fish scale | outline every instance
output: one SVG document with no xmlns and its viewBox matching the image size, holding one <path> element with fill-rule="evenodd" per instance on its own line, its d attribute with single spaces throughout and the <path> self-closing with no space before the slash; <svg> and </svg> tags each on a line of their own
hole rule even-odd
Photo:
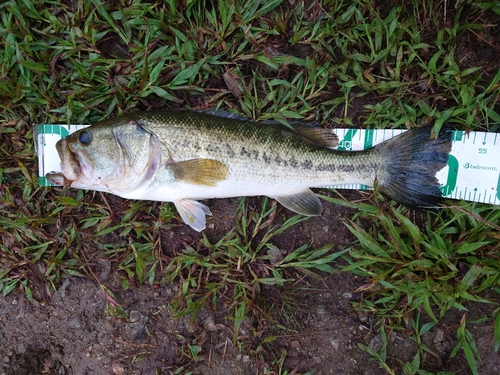
<svg viewBox="0 0 500 375">
<path fill-rule="evenodd" d="M 240 174 L 246 179 L 251 176 L 272 174 L 274 178 L 283 175 L 286 180 L 295 175 L 309 178 L 307 183 L 301 183 L 305 187 L 320 187 L 328 185 L 332 179 L 331 172 L 339 171 L 348 174 L 347 176 L 336 175 L 338 181 L 358 179 L 360 181 L 373 181 L 375 169 L 380 162 L 373 162 L 373 155 L 365 151 L 357 153 L 356 158 L 343 152 L 337 152 L 305 143 L 300 137 L 281 125 L 264 125 L 253 122 L 215 117 L 205 121 L 206 115 L 197 113 L 183 112 L 185 121 L 178 121 L 179 112 L 156 114 L 148 118 L 147 113 L 143 118 L 149 128 L 156 134 L 168 132 L 169 138 L 159 137 L 164 148 L 174 159 L 180 161 L 195 158 L 214 158 L 230 165 L 232 173 L 244 172 Z M 172 129 L 166 130 L 164 124 L 172 124 Z"/>
<path fill-rule="evenodd" d="M 292 123 L 290 128 L 276 123 L 262 123 L 198 112 L 180 111 L 136 112 L 100 122 L 70 135 L 56 144 L 61 160 L 62 173 L 47 174 L 48 180 L 76 188 L 106 191 L 129 199 L 144 199 L 173 202 L 184 221 L 196 230 L 204 229 L 209 208 L 197 200 L 243 196 L 266 195 L 276 199 L 290 210 L 306 215 L 320 215 L 323 205 L 310 188 L 346 184 L 361 184 L 372 187 L 377 180 L 380 191 L 397 201 L 412 207 L 436 206 L 443 200 L 435 174 L 446 166 L 451 145 L 451 133 L 444 128 L 436 139 L 431 136 L 432 130 L 430 126 L 415 129 L 367 150 L 351 152 L 333 150 L 339 141 L 331 131 L 301 123 Z"/>
</svg>

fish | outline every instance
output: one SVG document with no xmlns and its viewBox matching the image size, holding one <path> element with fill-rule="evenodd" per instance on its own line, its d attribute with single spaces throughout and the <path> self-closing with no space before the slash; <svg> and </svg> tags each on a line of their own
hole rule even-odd
<svg viewBox="0 0 500 375">
<path fill-rule="evenodd" d="M 379 191 L 391 199 L 411 208 L 438 208 L 444 203 L 436 173 L 446 166 L 451 148 L 451 131 L 444 125 L 435 137 L 432 125 L 417 127 L 364 151 L 337 151 L 338 138 L 332 130 L 301 122 L 292 122 L 287 126 L 277 123 L 252 121 L 232 115 L 191 111 L 167 111 L 133 112 L 102 121 L 73 133 L 57 142 L 56 148 L 61 160 L 61 172 L 51 172 L 45 176 L 55 185 L 110 193 L 129 199 L 173 202 L 182 220 L 197 232 L 206 229 L 206 217 L 212 211 L 199 200 L 248 196 L 269 196 L 288 209 L 302 215 L 314 216 L 322 214 L 323 206 L 321 200 L 311 189 L 347 184 L 362 184 L 371 187 L 377 184 Z"/>
</svg>

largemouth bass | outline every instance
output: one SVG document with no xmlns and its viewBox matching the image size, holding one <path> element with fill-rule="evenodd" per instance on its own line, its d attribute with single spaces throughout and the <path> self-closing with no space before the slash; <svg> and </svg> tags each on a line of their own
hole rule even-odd
<svg viewBox="0 0 500 375">
<path fill-rule="evenodd" d="M 62 173 L 51 173 L 46 176 L 54 184 L 106 192 L 126 198 L 173 202 L 184 222 L 198 232 L 206 227 L 206 215 L 211 215 L 209 207 L 197 201 L 202 199 L 265 195 L 275 199 L 289 210 L 305 215 L 319 215 L 322 211 L 322 202 L 309 188 L 346 184 L 361 184 L 373 186 L 376 180 L 380 191 L 396 201 L 410 207 L 436 207 L 443 201 L 436 173 L 446 165 L 451 147 L 451 132 L 442 129 L 438 137 L 431 137 L 432 127 L 427 126 L 411 130 L 365 151 L 337 151 L 333 149 L 339 141 L 331 131 L 298 123 L 289 128 L 279 124 L 260 123 L 241 119 L 187 111 L 166 111 L 162 112 L 136 112 L 100 122 L 78 131 L 59 141 L 56 146 L 61 160 Z"/>
</svg>

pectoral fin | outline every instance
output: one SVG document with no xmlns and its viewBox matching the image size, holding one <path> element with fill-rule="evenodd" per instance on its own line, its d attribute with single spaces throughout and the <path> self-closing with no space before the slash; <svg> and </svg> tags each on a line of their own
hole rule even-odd
<svg viewBox="0 0 500 375">
<path fill-rule="evenodd" d="M 173 203 L 175 206 L 184 222 L 190 226 L 195 230 L 199 232 L 206 228 L 206 215 L 212 215 L 212 214 L 207 206 L 197 201 L 188 199 L 184 199 Z"/>
<path fill-rule="evenodd" d="M 211 159 L 194 159 L 170 164 L 167 167 L 172 170 L 175 178 L 182 181 L 199 185 L 216 186 L 218 182 L 225 180 L 229 171 L 227 166 L 223 163 L 219 161 Z"/>
<path fill-rule="evenodd" d="M 291 195 L 282 196 L 273 198 L 275 199 L 284 206 L 290 210 L 303 215 L 310 216 L 315 216 L 320 215 L 323 210 L 323 206 L 320 200 L 315 193 L 308 189 L 304 190 L 304 191 Z"/>
</svg>

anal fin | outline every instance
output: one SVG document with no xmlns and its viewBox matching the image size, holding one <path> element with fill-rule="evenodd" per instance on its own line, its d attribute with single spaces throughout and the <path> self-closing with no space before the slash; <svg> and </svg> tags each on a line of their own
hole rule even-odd
<svg viewBox="0 0 500 375">
<path fill-rule="evenodd" d="M 305 190 L 295 194 L 276 197 L 274 197 L 278 202 L 290 210 L 303 215 L 310 216 L 316 216 L 321 214 L 323 210 L 323 206 L 320 200 L 315 193 L 314 193 L 309 189 Z"/>
<path fill-rule="evenodd" d="M 183 199 L 178 201 L 174 202 L 174 204 L 184 222 L 190 226 L 195 230 L 199 232 L 206 228 L 206 215 L 212 215 L 209 208 L 205 205 L 197 201 L 189 199 Z"/>
</svg>

